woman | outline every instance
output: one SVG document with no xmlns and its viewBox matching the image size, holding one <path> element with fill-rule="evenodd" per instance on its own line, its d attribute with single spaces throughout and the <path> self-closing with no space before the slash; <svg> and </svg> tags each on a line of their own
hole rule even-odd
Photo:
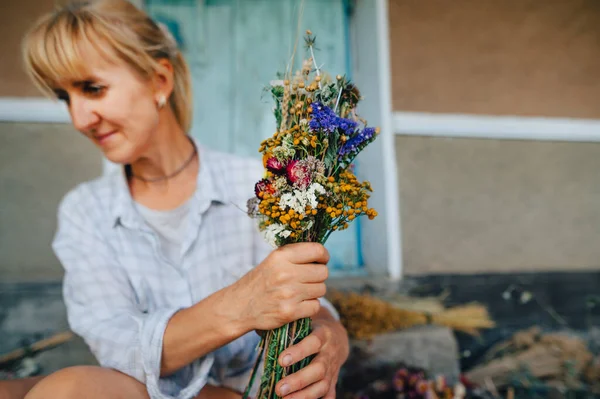
<svg viewBox="0 0 600 399">
<path fill-rule="evenodd" d="M 78 186 L 63 199 L 59 211 L 59 224 L 53 247 L 65 269 L 64 296 L 71 328 L 85 339 L 103 367 L 73 367 L 44 378 L 29 391 L 26 398 L 239 398 L 256 357 L 257 330 L 273 329 L 298 318 L 314 317 L 314 332 L 302 342 L 284 352 L 278 361 L 285 366 L 316 353 L 310 366 L 283 379 L 277 386 L 278 395 L 288 398 L 334 398 L 337 375 L 348 354 L 348 339 L 331 306 L 320 298 L 325 294 L 328 255 L 323 246 L 313 243 L 294 244 L 272 251 L 266 248 L 251 219 L 241 210 L 263 168 L 249 160 L 207 150 L 186 135 L 190 125 L 191 109 L 189 74 L 184 60 L 170 36 L 141 11 L 125 0 L 102 0 L 66 6 L 41 19 L 27 35 L 23 44 L 26 67 L 36 84 L 67 103 L 74 127 L 91 140 L 110 161 L 124 166 L 122 170 Z"/>
</svg>

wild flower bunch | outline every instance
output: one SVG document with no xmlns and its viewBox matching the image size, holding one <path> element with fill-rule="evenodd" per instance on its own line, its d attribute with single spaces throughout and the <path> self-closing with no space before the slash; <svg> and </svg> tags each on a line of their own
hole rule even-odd
<svg viewBox="0 0 600 399">
<path fill-rule="evenodd" d="M 372 187 L 369 182 L 360 182 L 352 171 L 352 163 L 356 156 L 378 136 L 379 129 L 366 126 L 366 122 L 356 114 L 356 107 L 361 98 L 359 91 L 348 79 L 339 75 L 333 78 L 321 71 L 314 57 L 315 37 L 307 30 L 305 40 L 310 57 L 302 62 L 302 69 L 293 74 L 289 73 L 280 80 L 271 82 L 269 89 L 275 102 L 274 113 L 278 129 L 272 136 L 261 143 L 259 150 L 263 155 L 265 177 L 255 184 L 255 196 L 248 201 L 248 214 L 258 220 L 259 228 L 268 242 L 274 247 L 297 242 L 314 242 L 325 243 L 333 231 L 346 229 L 349 222 L 364 214 L 372 220 L 378 213 L 367 205 Z M 286 375 L 301 369 L 309 363 L 309 359 L 287 368 L 280 367 L 277 362 L 278 355 L 286 348 L 300 341 L 310 333 L 310 319 L 303 319 L 265 333 L 260 348 L 267 353 L 258 398 L 263 399 L 276 398 L 274 385 Z M 254 374 L 246 393 L 246 398 L 253 382 Z"/>
<path fill-rule="evenodd" d="M 366 388 L 352 395 L 352 399 L 373 399 L 386 398 L 409 399 L 464 399 L 467 395 L 467 389 L 461 382 L 457 383 L 453 386 L 448 385 L 445 377 L 440 375 L 433 379 L 427 378 L 426 373 L 421 369 L 402 367 L 394 373 L 391 381 L 381 379 L 368 383 Z"/>
</svg>

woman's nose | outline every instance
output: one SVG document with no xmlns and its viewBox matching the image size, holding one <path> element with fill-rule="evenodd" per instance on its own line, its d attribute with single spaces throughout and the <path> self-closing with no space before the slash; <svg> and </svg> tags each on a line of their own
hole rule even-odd
<svg viewBox="0 0 600 399">
<path fill-rule="evenodd" d="M 84 133 L 89 133 L 92 127 L 96 125 L 99 122 L 100 118 L 92 101 L 82 98 L 72 97 L 70 100 L 70 110 L 72 122 L 76 129 Z"/>
</svg>

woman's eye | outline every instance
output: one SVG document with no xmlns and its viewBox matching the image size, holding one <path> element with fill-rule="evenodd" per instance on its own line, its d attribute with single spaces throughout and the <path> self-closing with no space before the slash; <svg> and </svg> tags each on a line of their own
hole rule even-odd
<svg viewBox="0 0 600 399">
<path fill-rule="evenodd" d="M 86 85 L 84 88 L 84 92 L 91 95 L 98 95 L 102 94 L 105 88 L 104 86 L 98 85 Z"/>
</svg>

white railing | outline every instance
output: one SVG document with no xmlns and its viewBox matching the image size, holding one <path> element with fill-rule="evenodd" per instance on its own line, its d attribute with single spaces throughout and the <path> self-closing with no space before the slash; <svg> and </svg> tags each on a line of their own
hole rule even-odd
<svg viewBox="0 0 600 399">
<path fill-rule="evenodd" d="M 600 142 L 600 120 L 591 119 L 540 117 L 501 116 L 462 114 L 444 114 L 413 112 L 393 112 L 393 128 L 395 133 L 399 135 L 408 135 L 473 138 L 528 140 L 568 141 L 583 142 Z"/>
<path fill-rule="evenodd" d="M 46 123 L 70 123 L 70 118 L 67 109 L 63 103 L 51 99 L 34 97 L 0 97 L 0 122 L 23 122 Z"/>
</svg>

